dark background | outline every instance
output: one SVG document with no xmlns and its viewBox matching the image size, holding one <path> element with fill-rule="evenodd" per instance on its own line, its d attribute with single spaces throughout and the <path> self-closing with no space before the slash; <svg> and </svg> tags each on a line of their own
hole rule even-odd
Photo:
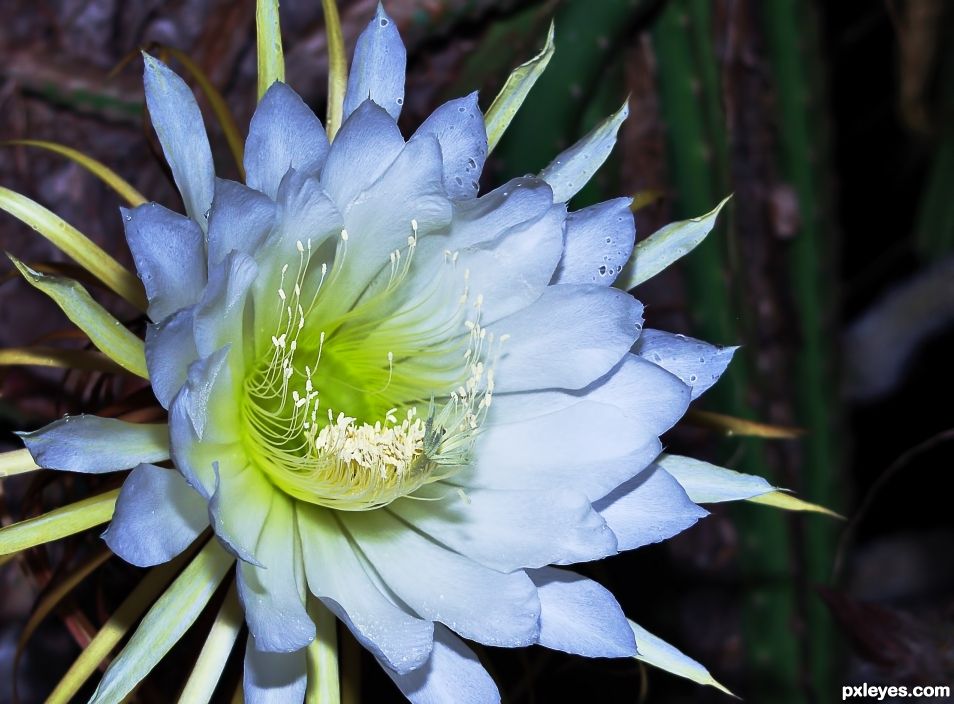
<svg viewBox="0 0 954 704">
<path fill-rule="evenodd" d="M 408 94 L 401 123 L 410 132 L 441 100 L 478 89 L 485 109 L 510 69 L 539 50 L 550 18 L 556 18 L 557 55 L 488 165 L 484 186 L 539 168 L 630 95 L 631 113 L 614 156 L 573 207 L 615 195 L 642 193 L 653 202 L 636 213 L 640 238 L 669 221 L 703 214 L 731 191 L 735 199 L 711 238 L 680 264 L 635 292 L 647 305 L 648 324 L 742 347 L 727 377 L 700 402 L 699 408 L 806 430 L 798 440 L 740 439 L 687 420 L 666 439 L 670 448 L 765 477 L 848 516 L 849 522 L 783 514 L 762 506 L 713 507 L 713 516 L 672 541 L 583 568 L 617 594 L 628 615 L 707 665 L 714 676 L 750 702 L 834 702 L 846 683 L 954 685 L 954 627 L 950 474 L 954 455 L 951 360 L 954 349 L 954 4 L 946 0 L 562 0 L 389 0 L 409 50 Z M 223 0 L 4 0 L 0 39 L 0 139 L 50 139 L 81 149 L 114 168 L 151 198 L 179 207 L 144 120 L 139 58 L 110 78 L 106 75 L 135 49 L 157 43 L 185 50 L 224 94 L 240 125 L 247 125 L 255 93 L 254 3 Z M 482 650 L 506 701 L 725 702 L 723 695 L 625 661 L 591 661 L 532 648 L 517 652 Z M 58 607 L 27 644 L 18 679 L 23 701 L 41 701 L 87 639 L 140 577 L 137 571 L 111 559 Z M 76 165 L 33 148 L 2 146 L 0 184 L 36 198 L 128 263 L 115 196 Z M 0 419 L 3 449 L 17 445 L 7 430 L 34 427 L 68 411 L 113 407 L 136 389 L 100 375 L 0 367 Z M 37 596 L 102 549 L 92 532 L 0 566 L 0 702 L 7 702 L 16 641 Z M 321 115 L 325 95 L 325 39 L 318 0 L 282 2 L 288 80 Z M 0 266 L 0 347 L 78 343 L 54 305 L 13 277 Z M 87 480 L 43 477 L 10 479 L 0 487 L 0 516 L 6 524 L 89 492 Z M 137 701 L 172 701 L 202 641 L 201 622 L 136 694 Z M 4 214 L 0 219 L 0 246 L 28 262 L 64 262 L 64 258 L 27 228 Z M 390 701 L 398 696 L 368 656 L 356 664 L 353 649 L 344 645 L 344 667 L 359 667 L 363 701 Z M 348 47 L 373 12 L 373 0 L 339 3 Z M 236 177 L 221 130 L 209 127 L 221 175 Z M 227 702 L 240 672 L 234 663 L 218 693 Z M 132 322 L 133 312 L 104 294 L 101 300 Z"/>
</svg>

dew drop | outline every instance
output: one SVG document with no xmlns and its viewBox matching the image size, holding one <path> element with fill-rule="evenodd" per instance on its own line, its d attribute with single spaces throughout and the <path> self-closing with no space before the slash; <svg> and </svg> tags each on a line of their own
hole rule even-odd
<svg viewBox="0 0 954 704">
<path fill-rule="evenodd" d="M 698 380 L 698 376 L 694 374 L 693 374 L 688 377 L 688 379 L 690 383 L 694 383 Z"/>
<path fill-rule="evenodd" d="M 467 164 L 468 162 L 468 167 L 471 169 L 475 169 L 477 168 L 477 164 L 475 160 L 473 158 L 469 158 Z"/>
<path fill-rule="evenodd" d="M 601 265 L 598 270 L 601 276 L 605 276 L 607 272 L 607 267 L 602 265 Z"/>
<path fill-rule="evenodd" d="M 455 177 L 455 180 L 458 185 L 461 186 L 463 185 L 463 180 L 460 176 L 456 176 L 458 177 Z"/>
<path fill-rule="evenodd" d="M 403 97 L 400 97 L 396 99 L 396 103 L 399 105 L 403 105 L 404 101 Z"/>
<path fill-rule="evenodd" d="M 385 18 L 381 18 L 379 21 L 381 27 L 385 27 L 389 24 L 389 20 Z"/>
<path fill-rule="evenodd" d="M 605 240 L 606 244 L 610 244 L 612 243 L 612 239 L 609 237 L 608 236 Z"/>
</svg>

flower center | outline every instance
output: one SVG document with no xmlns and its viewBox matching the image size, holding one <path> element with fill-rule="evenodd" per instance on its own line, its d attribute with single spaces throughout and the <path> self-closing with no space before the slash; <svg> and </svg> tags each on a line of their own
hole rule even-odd
<svg viewBox="0 0 954 704">
<path fill-rule="evenodd" d="M 464 276 L 457 272 L 455 258 L 447 257 L 432 284 L 414 289 L 407 284 L 417 243 L 415 222 L 406 249 L 391 252 L 390 262 L 354 306 L 344 313 L 332 313 L 335 288 L 348 248 L 347 232 L 342 232 L 330 267 L 313 252 L 311 243 L 297 242 L 298 269 L 283 265 L 276 295 L 270 340 L 257 340 L 258 348 L 246 375 L 242 403 L 243 441 L 250 459 L 278 488 L 300 500 L 342 510 L 366 510 L 381 507 L 426 485 L 448 477 L 468 466 L 475 437 L 492 401 L 493 367 L 483 361 L 494 340 L 479 324 L 480 298 L 471 305 Z M 458 295 L 449 299 L 445 293 L 456 284 Z"/>
</svg>

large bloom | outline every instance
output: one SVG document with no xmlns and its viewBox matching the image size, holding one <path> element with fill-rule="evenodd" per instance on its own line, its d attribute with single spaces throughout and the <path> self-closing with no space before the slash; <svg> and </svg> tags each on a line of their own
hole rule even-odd
<svg viewBox="0 0 954 704">
<path fill-rule="evenodd" d="M 214 591 L 235 558 L 237 588 L 250 633 L 245 659 L 246 701 L 302 701 L 306 679 L 306 648 L 315 638 L 315 598 L 347 625 L 411 700 L 493 702 L 497 688 L 461 638 L 496 646 L 542 645 L 590 657 L 636 656 L 635 632 L 609 591 L 562 566 L 597 559 L 670 537 L 705 515 L 686 491 L 703 501 L 743 498 L 772 490 L 753 478 L 720 494 L 717 468 L 660 458 L 660 436 L 682 416 L 691 400 L 719 378 L 733 351 L 642 328 L 642 304 L 612 284 L 630 257 L 636 232 L 625 197 L 568 214 L 566 204 L 607 157 L 625 110 L 535 176 L 521 177 L 478 197 L 478 181 L 488 150 L 484 121 L 475 94 L 440 106 L 406 142 L 396 124 L 403 100 L 405 51 L 394 25 L 381 9 L 358 41 L 344 105 L 345 122 L 331 144 L 320 121 L 289 87 L 277 81 L 264 95 L 251 122 L 244 157 L 246 184 L 215 178 L 209 145 L 192 92 L 169 68 L 147 55 L 145 81 L 149 112 L 186 207 L 183 216 L 152 202 L 123 212 L 128 242 L 148 298 L 147 367 L 155 397 L 168 411 L 168 424 L 146 425 L 88 416 L 65 418 L 22 438 L 41 467 L 82 472 L 131 470 L 104 538 L 114 552 L 135 565 L 155 565 L 175 558 L 211 526 L 215 539 L 204 548 L 203 577 Z M 115 663 L 100 683 L 99 700 L 120 699 L 135 682 Z"/>
</svg>

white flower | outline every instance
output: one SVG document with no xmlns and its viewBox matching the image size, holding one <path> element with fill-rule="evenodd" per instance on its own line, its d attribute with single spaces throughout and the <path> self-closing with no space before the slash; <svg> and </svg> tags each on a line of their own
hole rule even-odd
<svg viewBox="0 0 954 704">
<path fill-rule="evenodd" d="M 381 8 L 359 40 L 344 105 L 344 123 L 331 144 L 317 117 L 289 87 L 277 81 L 264 95 L 251 122 L 244 157 L 246 184 L 215 178 L 209 145 L 192 92 L 169 68 L 147 55 L 145 81 L 149 112 L 185 204 L 186 217 L 151 202 L 124 212 L 127 239 L 149 301 L 145 355 L 154 395 L 168 411 L 168 424 L 145 425 L 87 416 L 66 418 L 22 438 L 42 467 L 79 472 L 107 472 L 134 468 L 124 483 L 105 540 L 115 553 L 137 566 L 157 565 L 178 556 L 211 526 L 214 535 L 193 567 L 204 597 L 196 599 L 193 620 L 235 559 L 237 588 L 251 635 L 245 657 L 245 701 L 302 701 L 306 684 L 306 648 L 315 638 L 315 598 L 342 620 L 412 701 L 495 701 L 497 688 L 462 639 L 511 648 L 535 644 L 591 657 L 636 656 L 635 631 L 608 590 L 560 566 L 593 560 L 668 538 L 706 515 L 689 496 L 723 501 L 771 492 L 768 484 L 679 458 L 660 459 L 660 437 L 723 372 L 733 351 L 642 328 L 642 304 L 612 285 L 632 253 L 635 232 L 629 199 L 621 198 L 568 214 L 566 204 L 607 157 L 626 109 L 558 158 L 538 177 L 520 177 L 478 198 L 478 181 L 487 153 L 487 137 L 476 94 L 444 104 L 405 142 L 396 124 L 403 100 L 405 50 L 393 24 Z M 101 683 L 96 700 L 121 699 L 137 681 L 128 671 L 133 652 L 147 671 L 172 643 L 148 651 L 152 613 Z"/>
</svg>

